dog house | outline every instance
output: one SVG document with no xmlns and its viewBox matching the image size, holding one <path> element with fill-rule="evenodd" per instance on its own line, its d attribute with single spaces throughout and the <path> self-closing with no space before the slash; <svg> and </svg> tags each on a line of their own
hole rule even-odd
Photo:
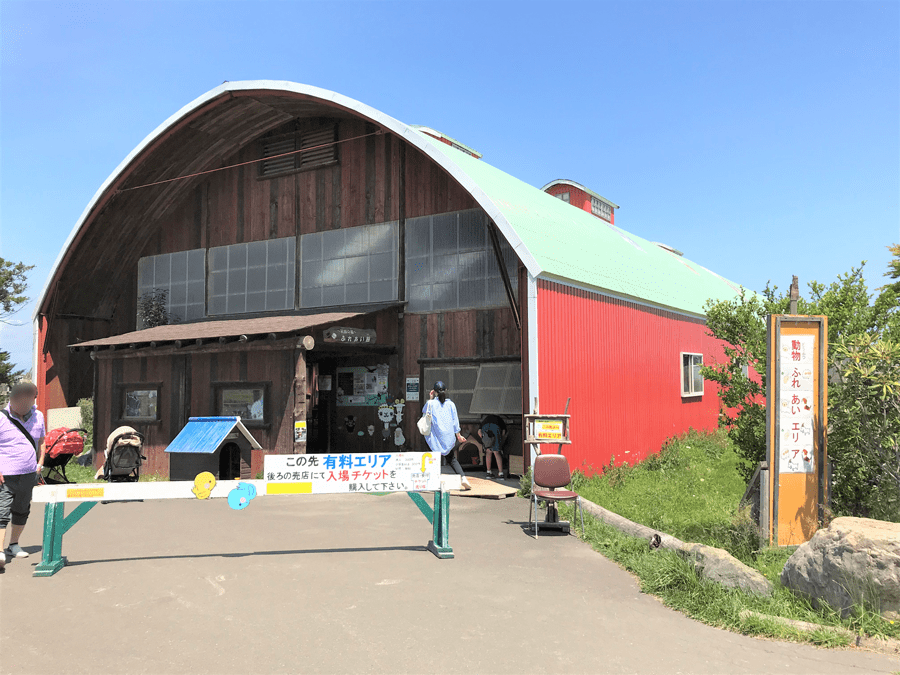
<svg viewBox="0 0 900 675">
<path fill-rule="evenodd" d="M 215 475 L 218 480 L 251 479 L 251 451 L 261 449 L 260 445 L 247 430 L 237 415 L 233 417 L 191 417 L 186 425 L 165 450 L 170 456 L 170 480 L 193 480 L 199 473 L 207 471 Z"/>
</svg>

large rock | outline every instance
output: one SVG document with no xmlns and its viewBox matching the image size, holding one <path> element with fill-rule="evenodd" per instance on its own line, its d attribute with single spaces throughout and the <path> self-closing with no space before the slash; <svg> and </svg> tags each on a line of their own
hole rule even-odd
<svg viewBox="0 0 900 675">
<path fill-rule="evenodd" d="M 687 543 L 680 551 L 681 555 L 687 558 L 703 576 L 724 586 L 731 588 L 739 588 L 747 592 L 763 596 L 770 596 L 773 592 L 773 586 L 762 574 L 746 565 L 724 550 L 697 543 Z"/>
<path fill-rule="evenodd" d="M 800 546 L 787 562 L 781 574 L 781 583 L 796 593 L 809 598 L 816 604 L 825 603 L 846 616 L 854 604 L 864 603 L 888 616 L 894 616 L 900 609 L 900 524 L 862 518 L 843 517 L 833 520 L 829 527 L 817 531 L 810 541 Z"/>
</svg>

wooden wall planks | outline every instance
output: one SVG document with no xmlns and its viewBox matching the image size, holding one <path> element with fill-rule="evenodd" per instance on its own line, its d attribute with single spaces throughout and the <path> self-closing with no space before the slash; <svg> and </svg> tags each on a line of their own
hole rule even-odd
<svg viewBox="0 0 900 675">
<path fill-rule="evenodd" d="M 395 220 L 399 218 L 399 148 L 401 141 L 390 133 L 346 141 L 372 131 L 362 121 L 344 120 L 339 125 L 339 159 L 338 165 L 261 180 L 254 164 L 207 176 L 195 189 L 193 198 L 175 209 L 157 224 L 157 233 L 139 256 L 186 250 L 204 245 L 218 246 Z M 406 177 L 406 218 L 476 207 L 475 200 L 423 154 L 407 146 Z M 225 166 L 257 158 L 258 148 L 251 143 L 234 155 L 223 160 Z"/>
</svg>

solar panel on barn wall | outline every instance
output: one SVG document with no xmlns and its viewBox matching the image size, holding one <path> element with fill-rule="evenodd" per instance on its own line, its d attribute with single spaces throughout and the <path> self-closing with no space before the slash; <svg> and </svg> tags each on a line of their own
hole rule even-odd
<svg viewBox="0 0 900 675">
<path fill-rule="evenodd" d="M 702 396 L 682 397 L 680 358 L 682 352 L 702 353 L 706 364 L 723 357 L 721 345 L 708 335 L 703 320 L 641 305 L 546 280 L 538 280 L 538 331 L 540 412 L 563 413 L 567 399 L 571 396 L 572 445 L 564 450 L 573 469 L 598 470 L 614 457 L 615 464 L 632 464 L 659 450 L 666 438 L 683 433 L 690 428 L 711 430 L 717 427 L 719 403 L 714 384 L 706 382 Z"/>
</svg>

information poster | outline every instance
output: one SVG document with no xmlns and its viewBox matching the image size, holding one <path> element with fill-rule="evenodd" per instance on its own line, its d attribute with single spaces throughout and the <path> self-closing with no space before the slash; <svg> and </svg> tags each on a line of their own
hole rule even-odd
<svg viewBox="0 0 900 675">
<path fill-rule="evenodd" d="M 356 367 L 343 367 L 337 369 L 337 405 L 352 406 L 367 406 L 383 404 L 388 402 L 389 379 L 389 367 L 386 363 L 371 367 L 362 366 Z"/>
<path fill-rule="evenodd" d="M 306 421 L 296 421 L 294 424 L 294 443 L 307 441 L 307 425 Z"/>
<path fill-rule="evenodd" d="M 811 335 L 782 335 L 780 339 L 780 393 L 779 438 L 780 460 L 779 469 L 781 473 L 815 473 L 813 392 L 814 388 L 814 355 L 815 337 Z"/>
<path fill-rule="evenodd" d="M 412 401 L 420 401 L 420 377 L 406 377 L 406 394 L 405 399 L 407 402 Z"/>
<path fill-rule="evenodd" d="M 408 452 L 401 453 L 337 454 L 265 455 L 264 460 L 264 477 L 267 482 L 267 494 L 316 494 L 433 491 L 440 489 L 440 456 L 429 452 Z"/>
</svg>

